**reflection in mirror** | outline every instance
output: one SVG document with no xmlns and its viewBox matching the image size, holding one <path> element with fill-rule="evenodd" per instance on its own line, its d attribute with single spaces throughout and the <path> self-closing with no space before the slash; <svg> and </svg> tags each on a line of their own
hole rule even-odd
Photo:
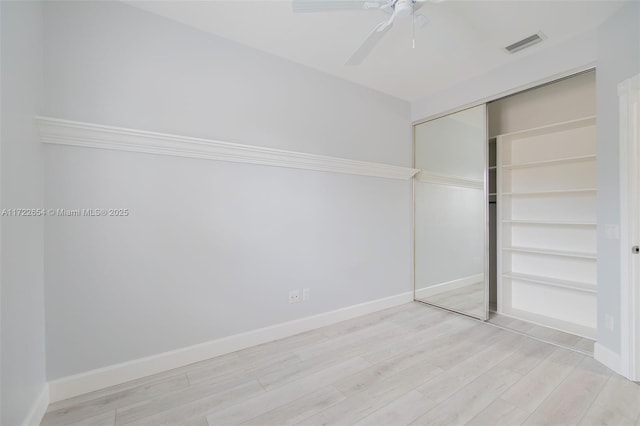
<svg viewBox="0 0 640 426">
<path fill-rule="evenodd" d="M 415 179 L 415 299 L 486 320 L 487 310 L 486 244 L 487 230 L 486 222 L 487 201 L 485 190 L 486 162 L 486 106 L 482 105 L 414 126 L 414 166 L 421 171 Z"/>
</svg>

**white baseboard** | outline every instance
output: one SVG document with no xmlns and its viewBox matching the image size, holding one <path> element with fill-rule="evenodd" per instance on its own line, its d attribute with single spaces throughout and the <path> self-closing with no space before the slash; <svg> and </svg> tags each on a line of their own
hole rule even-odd
<svg viewBox="0 0 640 426">
<path fill-rule="evenodd" d="M 36 426 L 40 425 L 47 409 L 49 405 L 50 400 L 49 385 L 45 383 L 43 388 L 38 397 L 34 403 L 30 411 L 23 424 L 23 426 Z"/>
<path fill-rule="evenodd" d="M 363 303 L 316 315 L 222 338 L 196 345 L 118 364 L 109 366 L 54 380 L 49 382 L 49 395 L 52 403 L 76 396 L 194 363 L 239 350 L 290 336 L 388 308 L 411 302 L 413 298 L 412 291 L 398 295 Z"/>
<path fill-rule="evenodd" d="M 603 346 L 597 341 L 594 345 L 594 359 L 598 361 L 610 369 L 619 374 L 620 374 L 621 370 L 621 357 L 619 353 L 614 352 L 607 348 Z"/>
<path fill-rule="evenodd" d="M 453 290 L 467 286 L 476 283 L 484 281 L 484 274 L 478 274 L 437 284 L 427 287 L 421 288 L 416 290 L 416 299 L 421 299 L 430 297 L 444 292 Z"/>
</svg>

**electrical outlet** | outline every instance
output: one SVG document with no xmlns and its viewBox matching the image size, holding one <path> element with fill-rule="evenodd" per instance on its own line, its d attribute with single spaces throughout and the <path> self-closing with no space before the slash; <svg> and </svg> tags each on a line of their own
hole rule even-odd
<svg viewBox="0 0 640 426">
<path fill-rule="evenodd" d="M 291 290 L 289 293 L 289 303 L 296 303 L 300 302 L 300 294 L 299 290 Z"/>
<path fill-rule="evenodd" d="M 302 300 L 304 301 L 308 301 L 310 298 L 310 289 L 308 288 L 304 288 L 303 291 L 302 296 Z"/>
</svg>

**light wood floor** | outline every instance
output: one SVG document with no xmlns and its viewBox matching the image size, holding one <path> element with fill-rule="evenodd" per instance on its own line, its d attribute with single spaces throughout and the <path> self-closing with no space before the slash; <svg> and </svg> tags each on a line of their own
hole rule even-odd
<svg viewBox="0 0 640 426">
<path fill-rule="evenodd" d="M 510 317 L 496 314 L 495 307 L 489 316 L 489 322 L 500 327 L 506 328 L 523 334 L 555 344 L 593 355 L 595 341 L 589 339 Z M 416 298 L 425 302 L 448 309 L 460 312 L 476 317 L 483 317 L 486 311 L 485 292 L 484 281 L 426 296 L 420 295 L 420 289 L 416 293 Z"/>
<path fill-rule="evenodd" d="M 490 323 L 539 339 L 558 345 L 567 347 L 593 356 L 595 341 L 587 338 L 556 330 L 541 326 L 517 319 L 498 314 L 491 312 L 489 319 Z"/>
<path fill-rule="evenodd" d="M 568 425 L 572 424 L 595 425 L 613 424 L 640 425 L 640 386 L 613 373 L 588 356 L 545 343 L 468 318 L 415 302 L 285 339 L 241 351 L 144 379 L 52 404 L 43 421 L 43 425 L 122 425 L 126 424 L 251 425 L 406 425 Z"/>
</svg>

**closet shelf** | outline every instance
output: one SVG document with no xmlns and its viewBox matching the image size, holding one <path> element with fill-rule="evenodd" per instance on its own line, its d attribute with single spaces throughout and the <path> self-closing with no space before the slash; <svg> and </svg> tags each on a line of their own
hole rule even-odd
<svg viewBox="0 0 640 426">
<path fill-rule="evenodd" d="M 495 182 L 498 201 L 503 204 L 496 209 L 497 221 L 496 234 L 497 303 L 500 311 L 525 320 L 535 318 L 536 322 L 570 332 L 574 330 L 591 330 L 591 324 L 596 323 L 595 297 L 597 292 L 596 282 L 597 250 L 584 242 L 596 240 L 596 182 L 595 116 L 499 135 L 496 148 L 498 169 Z M 554 303 L 549 303 L 548 297 L 554 297 Z"/>
<path fill-rule="evenodd" d="M 597 226 L 595 222 L 586 222 L 582 221 L 578 222 L 558 221 L 544 220 L 502 220 L 502 223 L 512 224 L 527 225 L 532 225 L 555 226 L 566 226 L 589 227 L 593 227 Z"/>
<path fill-rule="evenodd" d="M 592 260 L 598 259 L 595 253 L 578 252 L 559 250 L 552 250 L 539 248 L 521 247 L 504 247 L 503 250 L 512 252 L 533 254 L 549 256 L 566 257 L 583 259 Z"/>
<path fill-rule="evenodd" d="M 582 282 L 557 279 L 541 276 L 517 273 L 510 272 L 503 274 L 503 277 L 514 280 L 518 280 L 555 287 L 570 289 L 593 294 L 597 293 L 597 286 L 594 284 Z"/>
<path fill-rule="evenodd" d="M 503 192 L 502 195 L 505 196 L 533 196 L 556 195 L 574 194 L 589 193 L 596 193 L 598 189 L 594 188 L 583 188 L 581 189 L 566 189 L 558 190 L 536 191 L 508 192 Z"/>
<path fill-rule="evenodd" d="M 497 166 L 488 166 L 488 170 L 496 170 L 497 168 Z"/>
<path fill-rule="evenodd" d="M 497 136 L 498 137 L 525 138 L 553 133 L 563 132 L 569 130 L 586 127 L 595 127 L 596 123 L 596 115 L 585 117 L 562 122 L 545 125 L 529 129 L 516 131 L 514 132 L 502 134 Z"/>
<path fill-rule="evenodd" d="M 572 163 L 594 160 L 596 159 L 596 155 L 586 155 L 582 156 L 568 157 L 562 158 L 539 161 L 535 161 L 515 164 L 503 164 L 503 169 L 518 169 L 523 168 L 542 167 L 550 165 Z"/>
</svg>

